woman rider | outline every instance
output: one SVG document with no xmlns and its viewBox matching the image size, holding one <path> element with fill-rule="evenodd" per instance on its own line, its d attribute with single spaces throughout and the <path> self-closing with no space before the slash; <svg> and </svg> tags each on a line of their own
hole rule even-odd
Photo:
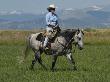
<svg viewBox="0 0 110 82">
<path fill-rule="evenodd" d="M 52 26 L 53 27 L 59 27 L 58 20 L 58 18 L 55 12 L 55 6 L 53 4 L 51 5 L 47 8 L 48 12 L 46 15 L 46 22 L 47 26 L 46 29 L 46 33 L 47 33 L 44 41 L 43 48 L 46 48 L 48 42 L 50 37 L 51 37 L 53 30 Z"/>
</svg>

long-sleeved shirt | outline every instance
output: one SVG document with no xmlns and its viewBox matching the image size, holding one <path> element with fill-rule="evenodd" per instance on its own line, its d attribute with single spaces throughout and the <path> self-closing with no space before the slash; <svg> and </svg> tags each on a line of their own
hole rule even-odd
<svg viewBox="0 0 110 82">
<path fill-rule="evenodd" d="M 47 25 L 51 24 L 49 25 L 54 25 L 54 26 L 58 24 L 58 18 L 56 14 L 52 14 L 50 11 L 49 13 L 47 13 L 46 17 L 46 21 Z"/>
</svg>

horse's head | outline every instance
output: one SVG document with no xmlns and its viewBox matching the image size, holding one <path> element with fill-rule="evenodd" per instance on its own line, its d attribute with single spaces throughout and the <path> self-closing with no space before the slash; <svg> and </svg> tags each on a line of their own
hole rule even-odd
<svg viewBox="0 0 110 82">
<path fill-rule="evenodd" d="M 83 30 L 79 30 L 79 29 L 75 32 L 74 39 L 74 40 L 79 49 L 82 50 L 83 48 L 83 37 L 84 35 Z"/>
</svg>

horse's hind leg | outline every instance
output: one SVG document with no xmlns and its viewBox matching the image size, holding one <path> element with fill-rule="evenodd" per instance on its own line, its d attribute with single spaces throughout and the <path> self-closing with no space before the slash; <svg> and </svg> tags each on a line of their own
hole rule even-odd
<svg viewBox="0 0 110 82">
<path fill-rule="evenodd" d="M 36 62 L 37 60 L 41 65 L 42 66 L 43 66 L 41 58 L 40 54 L 41 56 L 40 51 L 36 51 L 35 54 L 34 60 L 32 60 L 31 70 L 32 69 L 33 69 Z"/>
<path fill-rule="evenodd" d="M 36 56 L 39 54 L 40 54 L 38 49 L 38 51 L 35 51 L 33 48 L 32 50 L 34 51 L 35 55 L 34 56 L 34 60 L 32 60 L 32 63 L 30 68 L 33 69 L 36 62 L 38 60 Z"/>
<path fill-rule="evenodd" d="M 47 69 L 43 63 L 42 62 L 41 57 L 42 51 L 39 50 L 35 55 L 35 58 L 41 66 L 45 69 Z"/>
<path fill-rule="evenodd" d="M 57 59 L 57 56 L 52 56 L 52 66 L 51 70 L 54 71 L 54 67 Z"/>
<path fill-rule="evenodd" d="M 35 62 L 36 64 L 36 59 L 35 59 L 31 61 L 33 62 L 32 63 L 30 69 L 33 69 L 34 67 Z"/>
<path fill-rule="evenodd" d="M 77 70 L 75 64 L 75 62 L 72 56 L 72 53 L 71 52 L 66 55 L 66 56 L 69 61 L 73 66 L 74 68 L 72 69 Z"/>
<path fill-rule="evenodd" d="M 32 63 L 30 69 L 33 69 L 35 64 L 37 60 L 36 55 L 40 52 L 33 52 L 35 53 L 34 60 L 32 60 Z"/>
</svg>

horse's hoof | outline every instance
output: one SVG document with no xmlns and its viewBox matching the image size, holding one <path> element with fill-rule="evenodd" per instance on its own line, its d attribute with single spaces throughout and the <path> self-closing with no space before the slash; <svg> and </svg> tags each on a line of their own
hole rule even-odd
<svg viewBox="0 0 110 82">
<path fill-rule="evenodd" d="M 48 69 L 45 67 L 44 69 L 47 71 Z"/>
<path fill-rule="evenodd" d="M 54 70 L 50 70 L 53 72 L 54 72 Z"/>
<path fill-rule="evenodd" d="M 32 64 L 29 68 L 30 70 L 34 70 L 34 68 Z"/>
<path fill-rule="evenodd" d="M 50 70 L 53 72 L 54 72 L 54 69 L 51 68 Z"/>
<path fill-rule="evenodd" d="M 75 72 L 77 69 L 75 66 L 74 68 Z"/>
</svg>

